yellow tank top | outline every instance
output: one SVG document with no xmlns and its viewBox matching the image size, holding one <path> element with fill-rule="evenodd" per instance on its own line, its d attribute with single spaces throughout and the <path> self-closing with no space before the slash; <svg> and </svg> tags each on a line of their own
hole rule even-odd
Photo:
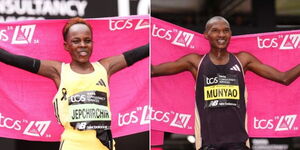
<svg viewBox="0 0 300 150">
<path fill-rule="evenodd" d="M 62 64 L 61 77 L 61 82 L 58 91 L 53 100 L 55 111 L 56 116 L 60 124 L 64 126 L 65 130 L 78 130 L 76 131 L 103 129 L 110 129 L 111 119 L 111 115 L 109 101 L 109 90 L 107 74 L 106 70 L 100 63 L 96 62 L 92 63 L 94 70 L 92 73 L 86 74 L 80 74 L 75 72 L 71 70 L 70 64 Z"/>
</svg>

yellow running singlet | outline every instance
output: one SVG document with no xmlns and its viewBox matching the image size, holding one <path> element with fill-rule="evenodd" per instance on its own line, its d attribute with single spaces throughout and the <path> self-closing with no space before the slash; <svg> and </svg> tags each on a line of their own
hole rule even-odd
<svg viewBox="0 0 300 150">
<path fill-rule="evenodd" d="M 92 73 L 86 74 L 80 74 L 75 72 L 71 70 L 70 64 L 62 64 L 61 77 L 61 82 L 58 91 L 53 100 L 55 109 L 55 113 L 57 118 L 59 122 L 65 129 L 61 137 L 61 143 L 60 150 L 108 150 L 108 148 L 101 143 L 97 136 L 96 130 L 109 130 L 111 122 L 111 115 L 109 103 L 109 91 L 107 73 L 105 69 L 99 62 L 94 62 L 96 63 L 92 63 L 94 70 Z"/>
</svg>

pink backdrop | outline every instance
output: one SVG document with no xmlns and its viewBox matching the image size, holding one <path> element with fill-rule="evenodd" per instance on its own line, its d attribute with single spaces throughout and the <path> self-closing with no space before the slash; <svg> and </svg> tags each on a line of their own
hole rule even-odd
<svg viewBox="0 0 300 150">
<path fill-rule="evenodd" d="M 262 78 L 248 71 L 245 78 L 248 91 L 248 103 L 247 107 L 248 121 L 248 129 L 250 137 L 287 137 L 300 136 L 299 128 L 300 124 L 299 114 L 300 112 L 300 102 L 298 99 L 300 96 L 300 92 L 296 91 L 300 88 L 300 79 L 295 80 L 291 85 L 285 86 Z M 194 134 L 194 124 L 195 82 L 190 73 L 185 72 L 176 75 L 159 77 L 152 78 L 152 107 L 151 126 L 153 130 L 158 130 L 183 134 Z M 230 44 L 228 50 L 232 52 L 246 51 L 251 53 L 263 62 L 272 66 L 282 71 L 285 71 L 299 64 L 300 56 L 300 48 L 299 44 L 300 38 L 300 29 L 294 31 L 278 32 L 233 36 Z M 151 60 L 153 65 L 169 61 L 175 60 L 189 53 L 206 54 L 209 49 L 209 44 L 203 35 L 163 21 L 152 17 L 151 22 Z"/>
<path fill-rule="evenodd" d="M 29 140 L 48 141 L 58 141 L 63 128 L 57 122 L 54 115 L 52 100 L 56 92 L 56 88 L 53 82 L 46 78 L 0 63 L 0 136 L 5 137 Z M 113 75 L 110 80 L 111 96 L 110 100 L 113 120 L 112 123 L 113 136 L 116 137 L 149 130 L 149 119 L 146 118 L 148 107 L 149 59 L 147 58 Z M 61 32 L 66 20 L 41 20 L 39 21 L 30 21 L 3 23 L 0 24 L 0 47 L 14 53 L 42 59 L 55 60 L 70 62 L 69 54 L 64 50 Z M 129 17 L 90 19 L 93 29 L 93 34 L 94 48 L 91 60 L 95 61 L 103 57 L 112 56 L 148 43 L 149 16 L 133 16 Z"/>
</svg>

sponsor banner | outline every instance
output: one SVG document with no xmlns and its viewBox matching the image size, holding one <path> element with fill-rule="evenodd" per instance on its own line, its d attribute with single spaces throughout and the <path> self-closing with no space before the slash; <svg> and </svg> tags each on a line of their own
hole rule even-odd
<svg viewBox="0 0 300 150">
<path fill-rule="evenodd" d="M 10 117 L 12 116 L 7 115 L 5 115 L 9 113 L 0 113 L 0 127 L 1 129 L 5 129 L 8 131 L 0 135 L 5 137 L 8 136 L 9 138 L 10 133 L 8 132 L 17 132 L 26 136 L 39 137 L 46 137 L 50 138 L 55 135 L 50 134 L 52 133 L 47 132 L 49 128 L 54 122 L 51 120 L 35 120 L 21 119 L 17 119 Z"/>
<path fill-rule="evenodd" d="M 52 80 L 0 63 L 0 100 L 2 105 L 0 107 L 0 136 L 19 139 L 43 141 L 58 141 L 63 128 L 56 122 L 52 100 L 57 90 Z M 0 24 L 0 47 L 13 53 L 45 60 L 54 60 L 66 62 L 70 62 L 69 54 L 64 50 L 61 32 L 66 20 L 38 20 L 34 21 L 28 21 L 4 23 Z M 123 117 L 124 122 L 119 123 L 120 114 L 125 114 L 148 105 L 149 59 L 147 58 L 117 73 L 110 78 L 110 89 L 111 93 L 110 102 L 112 114 L 112 126 L 113 136 L 117 137 L 140 132 L 147 131 L 149 127 L 149 121 L 141 124 L 127 123 L 127 117 Z M 93 54 L 90 61 L 96 61 L 104 57 L 121 54 L 122 52 L 144 45 L 148 42 L 148 36 L 149 20 L 148 16 L 133 16 L 129 17 L 118 17 L 93 19 L 89 20 L 93 28 Z M 134 116 L 141 120 L 142 114 Z M 74 106 L 74 110 L 80 110 Z M 106 110 L 106 108 L 98 108 L 102 110 Z M 100 85 L 105 83 L 99 81 Z M 85 113 L 77 111 L 76 113 Z"/>
<path fill-rule="evenodd" d="M 260 77 L 249 71 L 245 77 L 246 86 L 248 90 L 248 102 L 247 106 L 248 124 L 249 135 L 253 137 L 287 137 L 300 136 L 300 132 L 298 129 L 300 125 L 300 119 L 298 118 L 300 103 L 297 99 L 300 95 L 297 89 L 300 87 L 300 80 L 298 79 L 288 86 L 285 86 Z M 294 30 L 292 31 L 276 32 L 244 35 L 232 37 L 228 50 L 233 53 L 243 51 L 249 52 L 259 59 L 264 63 L 274 67 L 281 71 L 285 71 L 299 64 L 300 54 L 300 48 L 299 44 L 300 38 L 300 30 Z M 151 60 L 153 65 L 169 61 L 173 61 L 187 54 L 191 53 L 206 54 L 209 50 L 209 44 L 203 35 L 163 21 L 152 17 L 151 26 L 151 49 L 152 47 Z M 189 72 L 185 72 L 180 74 L 164 77 L 166 76 L 152 78 L 152 109 L 164 112 L 178 112 L 192 116 L 186 126 L 194 126 L 195 81 Z M 206 88 L 206 97 L 207 101 L 211 101 L 209 105 L 214 106 L 218 106 L 220 102 L 212 100 L 214 96 L 219 97 L 231 97 L 233 103 L 238 95 L 234 87 L 214 85 L 218 79 L 212 78 L 207 81 L 213 84 Z M 194 129 L 185 128 L 181 128 L 167 124 L 160 120 L 153 120 L 151 123 L 152 129 L 183 134 L 194 134 Z M 238 66 L 232 66 L 229 70 L 242 71 Z M 181 122 L 184 122 L 182 118 Z"/>
<path fill-rule="evenodd" d="M 170 125 L 173 120 L 170 122 L 165 122 L 161 119 L 154 119 L 151 123 L 151 128 L 154 130 L 160 130 L 170 132 L 185 134 L 193 134 L 194 132 L 193 128 L 194 124 L 194 108 L 192 108 L 195 101 L 194 98 L 194 80 L 190 73 L 185 72 L 177 75 L 165 77 L 156 77 L 151 79 L 152 81 L 151 86 L 152 90 L 151 99 L 151 104 L 154 110 L 159 110 L 170 115 L 171 112 L 184 114 L 191 116 L 187 122 L 185 118 L 181 118 L 179 117 L 176 123 L 181 125 L 180 127 L 175 125 Z M 195 50 L 199 50 L 201 43 L 205 43 L 206 41 L 202 36 L 197 33 L 174 25 L 160 20 L 155 18 L 151 18 L 151 63 L 154 65 L 168 61 L 173 61 L 188 53 L 198 52 Z M 185 126 L 182 125 L 186 124 Z"/>
</svg>

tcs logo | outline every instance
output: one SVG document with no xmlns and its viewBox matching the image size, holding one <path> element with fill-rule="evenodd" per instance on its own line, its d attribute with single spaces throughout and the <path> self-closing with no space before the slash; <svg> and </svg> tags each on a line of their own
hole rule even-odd
<svg viewBox="0 0 300 150">
<path fill-rule="evenodd" d="M 274 48 L 278 47 L 277 38 L 263 38 L 265 39 L 258 37 L 257 36 L 257 40 L 258 48 L 262 49 L 263 48 L 272 48 L 270 47 Z"/>
<path fill-rule="evenodd" d="M 155 37 L 156 37 L 167 40 L 171 40 L 172 36 L 171 37 L 172 30 L 167 30 L 163 28 L 159 28 L 154 24 L 153 23 L 152 30 L 152 36 Z"/>
<path fill-rule="evenodd" d="M 114 31 L 128 29 L 134 28 L 134 30 L 137 30 L 147 28 L 149 27 L 149 23 L 147 19 L 141 19 L 136 23 L 134 23 L 133 19 L 119 20 L 114 20 L 110 19 L 109 22 L 109 27 L 110 31 Z"/>
<path fill-rule="evenodd" d="M 194 47 L 191 43 L 192 42 L 194 38 L 194 34 L 192 33 L 187 32 L 175 29 L 171 30 L 166 29 L 161 27 L 159 27 L 155 24 L 153 24 L 152 27 L 151 35 L 154 37 L 155 37 L 169 41 L 172 41 L 171 44 L 183 47 L 195 48 Z M 174 39 L 173 37 L 174 35 Z"/>
<path fill-rule="evenodd" d="M 269 38 L 265 38 L 257 37 L 257 42 L 258 48 L 262 49 L 267 48 L 278 48 L 278 46 L 280 50 L 289 50 L 296 49 L 300 48 L 299 41 L 300 43 L 300 34 L 289 34 L 287 35 L 280 35 L 276 37 Z"/>
<path fill-rule="evenodd" d="M 295 122 L 297 117 L 297 115 L 284 115 L 282 116 L 275 116 L 274 118 L 268 119 L 259 119 L 256 117 L 254 117 L 254 129 L 263 130 L 268 130 L 281 131 L 298 130 L 298 127 L 295 126 Z"/>
<path fill-rule="evenodd" d="M 0 30 L 0 40 L 3 41 L 8 41 L 9 37 L 8 39 L 7 33 L 6 35 L 7 30 Z"/>
<path fill-rule="evenodd" d="M 267 119 L 269 120 L 265 119 L 257 119 L 255 116 L 254 119 L 254 128 L 257 129 L 272 129 L 274 128 L 273 121 L 275 120 L 271 119 Z"/>
<path fill-rule="evenodd" d="M 130 19 L 126 20 L 109 20 L 109 29 L 112 31 L 125 29 L 129 29 L 133 27 L 133 25 L 131 21 L 133 19 Z"/>
<path fill-rule="evenodd" d="M 210 78 L 206 77 L 206 83 L 207 85 L 216 84 L 218 83 L 218 77 L 216 77 Z"/>
</svg>

